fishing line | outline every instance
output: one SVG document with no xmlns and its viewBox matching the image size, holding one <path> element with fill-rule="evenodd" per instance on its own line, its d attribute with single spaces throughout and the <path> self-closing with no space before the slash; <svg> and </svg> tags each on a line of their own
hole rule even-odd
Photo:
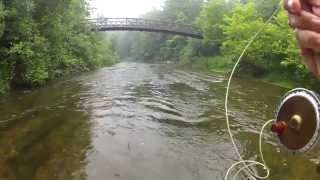
<svg viewBox="0 0 320 180">
<path fill-rule="evenodd" d="M 241 172 L 244 172 L 248 174 L 248 177 L 245 178 L 249 180 L 266 179 L 270 176 L 270 170 L 267 165 L 265 161 L 262 148 L 263 132 L 267 125 L 273 122 L 274 122 L 274 120 L 270 120 L 265 123 L 260 131 L 259 144 L 260 157 L 262 162 L 260 162 L 252 160 L 244 160 L 242 157 L 236 144 L 231 130 L 229 118 L 228 105 L 230 88 L 232 80 L 240 62 L 247 51 L 248 49 L 264 29 L 266 25 L 270 22 L 280 9 L 281 5 L 282 2 L 280 2 L 277 7 L 269 18 L 257 32 L 252 37 L 246 46 L 237 60 L 233 68 L 229 77 L 226 91 L 225 100 L 225 113 L 227 125 L 228 132 L 233 146 L 239 158 L 239 161 L 233 164 L 228 170 L 225 176 L 225 180 L 228 180 L 230 174 L 232 170 L 238 166 L 238 165 L 243 164 L 243 167 L 238 170 L 235 174 L 233 178 L 234 179 L 236 179 Z M 265 176 L 260 176 L 257 172 L 251 169 L 253 167 L 257 167 L 255 166 L 259 166 L 263 168 L 266 172 Z"/>
</svg>

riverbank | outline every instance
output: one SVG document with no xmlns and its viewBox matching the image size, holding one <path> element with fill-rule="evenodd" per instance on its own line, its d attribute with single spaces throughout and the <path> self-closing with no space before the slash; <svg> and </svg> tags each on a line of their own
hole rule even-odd
<svg viewBox="0 0 320 180">
<path fill-rule="evenodd" d="M 0 1 L 0 53 L 1 57 L 0 68 L 0 94 L 4 94 L 9 92 L 13 89 L 30 89 L 44 86 L 50 81 L 61 77 L 102 67 L 109 64 L 113 64 L 116 60 L 116 56 L 112 41 L 105 33 L 92 32 L 87 25 L 88 13 L 90 9 L 84 1 L 52 1 L 52 3 L 44 3 L 41 1 L 27 1 L 23 2 L 15 1 Z"/>
<path fill-rule="evenodd" d="M 243 68 L 239 66 L 235 75 L 236 76 L 244 78 L 247 78 L 264 82 L 270 84 L 285 88 L 290 89 L 298 87 L 304 87 L 314 89 L 319 89 L 319 85 L 318 80 L 315 79 L 311 74 L 307 77 L 304 78 L 310 80 L 301 80 L 301 78 L 297 80 L 296 76 L 284 71 L 283 72 L 275 70 L 271 72 L 259 72 L 259 69 L 251 69 L 247 67 Z M 231 71 L 234 66 L 234 62 L 230 60 L 231 58 L 220 56 L 212 56 L 210 57 L 195 57 L 190 60 L 180 60 L 178 64 L 178 68 L 184 68 L 194 70 L 199 72 L 213 74 L 217 74 L 225 76 L 229 76 Z"/>
<path fill-rule="evenodd" d="M 119 36 L 117 49 L 125 57 L 132 57 L 150 62 L 153 60 L 166 61 L 168 60 L 177 61 L 184 66 L 188 66 L 195 69 L 217 73 L 228 73 L 232 68 L 237 58 L 243 51 L 254 34 L 262 27 L 264 27 L 255 40 L 246 51 L 241 62 L 239 70 L 236 74 L 250 78 L 252 77 L 265 82 L 288 88 L 299 87 L 318 88 L 319 81 L 315 79 L 306 67 L 301 60 L 300 51 L 297 45 L 293 32 L 287 24 L 288 19 L 286 11 L 282 10 L 275 14 L 271 21 L 267 23 L 266 21 L 279 3 L 278 1 L 271 1 L 265 5 L 261 0 L 256 0 L 247 2 L 227 1 L 219 0 L 193 6 L 183 7 L 175 5 L 175 0 L 168 0 L 168 3 L 164 6 L 163 10 L 152 12 L 145 17 L 152 17 L 158 19 L 164 19 L 170 22 L 182 22 L 190 24 L 196 24 L 203 32 L 203 40 L 190 39 L 179 36 L 165 36 L 161 34 L 147 33 L 138 33 L 134 34 L 128 33 Z M 170 12 L 173 16 L 166 16 Z M 193 16 L 188 16 L 193 13 Z"/>
<path fill-rule="evenodd" d="M 65 81 L 63 80 L 71 78 L 75 76 L 80 76 L 84 74 L 85 73 L 87 73 L 100 69 L 100 68 L 109 67 L 116 64 L 120 62 L 118 58 L 118 57 L 115 56 L 114 58 L 107 63 L 102 66 L 97 67 L 88 69 L 89 68 L 79 69 L 73 69 L 73 71 L 63 72 L 65 73 L 59 73 L 58 75 L 51 79 L 47 79 L 43 84 L 36 86 L 15 86 L 11 87 L 9 86 L 5 87 L 0 83 L 0 98 L 8 95 L 12 92 L 27 90 L 33 91 L 44 87 L 50 86 L 50 84 L 52 84 L 56 83 L 60 81 Z M 6 84 L 10 84 L 12 83 L 6 82 Z"/>
</svg>

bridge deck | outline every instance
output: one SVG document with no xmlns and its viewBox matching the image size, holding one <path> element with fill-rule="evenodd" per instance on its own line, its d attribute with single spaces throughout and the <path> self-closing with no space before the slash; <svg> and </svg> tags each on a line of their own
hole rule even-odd
<svg viewBox="0 0 320 180">
<path fill-rule="evenodd" d="M 101 18 L 97 19 L 91 19 L 90 18 L 89 23 L 94 27 L 92 28 L 98 31 L 137 31 L 158 32 L 181 35 L 199 39 L 203 39 L 202 31 L 200 29 L 190 25 L 183 25 L 155 20 L 136 18 Z"/>
</svg>

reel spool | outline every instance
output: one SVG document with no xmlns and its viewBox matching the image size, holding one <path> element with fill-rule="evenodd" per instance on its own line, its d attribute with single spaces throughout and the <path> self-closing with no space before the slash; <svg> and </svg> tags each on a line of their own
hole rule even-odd
<svg viewBox="0 0 320 180">
<path fill-rule="evenodd" d="M 288 150 L 294 153 L 303 153 L 308 151 L 314 148 L 318 144 L 320 137 L 320 96 L 316 93 L 312 91 L 305 89 L 301 88 L 297 88 L 288 92 L 282 99 L 279 107 L 276 114 L 276 122 L 272 125 L 271 130 L 276 133 L 281 144 Z"/>
</svg>

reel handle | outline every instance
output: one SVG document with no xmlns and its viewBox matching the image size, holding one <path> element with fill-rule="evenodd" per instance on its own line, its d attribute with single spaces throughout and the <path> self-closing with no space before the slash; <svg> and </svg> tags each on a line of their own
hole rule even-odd
<svg viewBox="0 0 320 180">
<path fill-rule="evenodd" d="M 287 126 L 287 124 L 283 121 L 279 121 L 281 122 L 276 122 L 271 125 L 271 131 L 280 135 L 281 134 L 282 134 Z"/>
</svg>

